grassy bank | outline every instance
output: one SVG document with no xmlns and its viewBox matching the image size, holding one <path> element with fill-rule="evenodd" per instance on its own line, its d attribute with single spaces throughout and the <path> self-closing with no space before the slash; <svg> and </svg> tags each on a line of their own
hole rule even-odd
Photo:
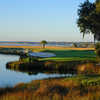
<svg viewBox="0 0 100 100">
<path fill-rule="evenodd" d="M 31 71 L 42 72 L 50 72 L 65 73 L 69 73 L 67 72 L 72 73 L 70 72 L 75 73 L 77 73 L 77 66 L 81 64 L 92 63 L 96 63 L 96 55 L 94 51 L 92 50 L 56 50 L 40 49 L 35 49 L 34 52 L 48 52 L 56 54 L 56 57 L 48 58 L 40 58 L 36 61 L 37 60 L 33 58 L 32 57 L 30 62 L 30 57 L 24 57 L 23 59 L 23 57 L 18 61 L 13 62 L 9 62 L 7 65 L 8 70 L 9 69 L 25 72 Z"/>
<path fill-rule="evenodd" d="M 100 76 L 98 75 L 87 75 L 83 76 L 77 76 L 70 78 L 61 78 L 51 79 L 41 80 L 33 81 L 29 83 L 21 83 L 16 85 L 15 87 L 11 88 L 1 89 L 0 100 L 99 100 L 100 98 Z"/>
</svg>

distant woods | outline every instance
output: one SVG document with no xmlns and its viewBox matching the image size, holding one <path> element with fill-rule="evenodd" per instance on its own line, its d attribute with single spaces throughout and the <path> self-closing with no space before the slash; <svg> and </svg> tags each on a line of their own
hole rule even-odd
<svg viewBox="0 0 100 100">
<path fill-rule="evenodd" d="M 88 1 L 90 0 L 86 0 L 85 2 L 80 4 L 78 11 L 78 17 L 77 24 L 79 28 L 81 33 L 83 33 L 83 38 L 85 34 L 90 34 L 94 35 L 94 41 L 97 40 L 99 41 L 100 39 L 100 0 L 96 0 L 96 1 L 92 3 Z"/>
</svg>

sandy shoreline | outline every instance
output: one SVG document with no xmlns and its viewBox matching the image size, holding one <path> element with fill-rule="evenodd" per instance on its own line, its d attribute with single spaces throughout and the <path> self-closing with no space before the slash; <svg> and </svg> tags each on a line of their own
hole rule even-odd
<svg viewBox="0 0 100 100">
<path fill-rule="evenodd" d="M 94 48 L 79 48 L 67 47 L 55 46 L 46 46 L 46 49 L 53 49 L 66 50 L 94 50 Z M 0 46 L 0 48 L 34 48 L 32 49 L 36 48 L 34 49 L 38 48 L 36 49 L 42 49 L 42 47 L 40 46 Z"/>
</svg>

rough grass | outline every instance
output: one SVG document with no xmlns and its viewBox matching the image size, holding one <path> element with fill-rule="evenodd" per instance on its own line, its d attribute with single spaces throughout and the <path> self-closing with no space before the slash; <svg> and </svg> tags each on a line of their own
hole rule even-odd
<svg viewBox="0 0 100 100">
<path fill-rule="evenodd" d="M 84 75 L 86 76 L 81 75 L 79 76 L 77 76 L 69 78 L 57 78 L 53 79 L 39 80 L 33 81 L 29 83 L 21 83 L 12 88 L 1 89 L 1 91 L 0 100 L 100 100 L 100 75 Z"/>
</svg>

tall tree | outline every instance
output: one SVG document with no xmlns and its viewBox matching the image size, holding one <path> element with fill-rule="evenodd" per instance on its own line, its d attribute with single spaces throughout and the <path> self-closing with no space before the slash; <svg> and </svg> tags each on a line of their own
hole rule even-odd
<svg viewBox="0 0 100 100">
<path fill-rule="evenodd" d="M 100 0 L 96 0 L 96 10 L 99 14 L 100 12 Z"/>
<path fill-rule="evenodd" d="M 93 3 L 89 2 L 89 0 L 87 0 L 79 6 L 78 13 L 79 18 L 78 19 L 77 23 L 79 28 L 80 28 L 80 32 L 83 33 L 83 38 L 85 34 L 89 34 L 90 33 L 94 35 L 94 40 L 97 39 L 95 40 L 100 40 L 100 11 L 99 13 L 100 9 L 98 9 L 100 6 L 99 7 L 100 1 L 100 0 L 97 0 L 97 1 Z"/>
<path fill-rule="evenodd" d="M 41 43 L 43 48 L 45 48 L 45 46 L 47 43 L 47 41 L 45 40 L 43 40 L 39 43 Z"/>
</svg>

